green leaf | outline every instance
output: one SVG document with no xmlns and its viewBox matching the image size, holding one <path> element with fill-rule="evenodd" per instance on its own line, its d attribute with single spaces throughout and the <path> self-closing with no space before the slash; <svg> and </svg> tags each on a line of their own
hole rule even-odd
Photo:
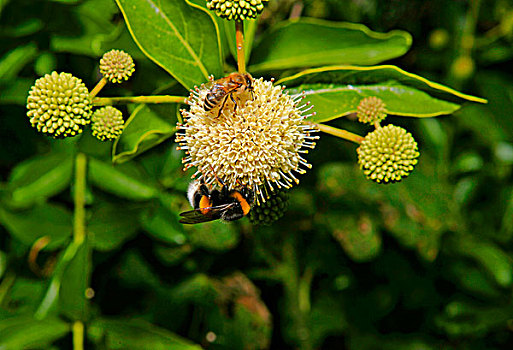
<svg viewBox="0 0 513 350">
<path fill-rule="evenodd" d="M 0 79 L 11 79 L 15 78 L 24 66 L 28 63 L 34 59 L 37 54 L 37 47 L 34 43 L 27 44 L 18 46 L 12 50 L 7 54 L 4 57 L 0 58 Z"/>
<path fill-rule="evenodd" d="M 225 251 L 234 247 L 238 242 L 238 233 L 234 224 L 227 224 L 216 220 L 215 222 L 205 223 L 201 225 L 184 225 L 186 233 L 192 245 L 214 251 Z"/>
<path fill-rule="evenodd" d="M 163 242 L 174 244 L 183 244 L 186 240 L 183 225 L 179 223 L 178 208 L 175 212 L 161 206 L 160 206 L 154 210 L 148 211 L 143 215 L 141 219 L 144 230 L 153 237 Z M 174 201 L 176 204 L 176 197 L 170 196 L 165 200 L 169 202 L 168 206 L 174 206 Z"/>
<path fill-rule="evenodd" d="M 35 317 L 40 320 L 44 319 L 52 312 L 59 301 L 64 277 L 66 275 L 68 267 L 73 265 L 72 263 L 77 256 L 78 252 L 83 250 L 82 248 L 86 247 L 87 243 L 83 242 L 72 241 L 61 254 L 57 263 L 45 294 L 35 313 Z M 83 262 L 83 254 L 78 254 L 78 259 Z M 71 300 L 71 304 L 76 302 L 79 300 Z M 68 289 L 70 288 L 66 287 L 64 288 Z M 72 296 L 76 298 L 76 295 Z"/>
<path fill-rule="evenodd" d="M 356 218 L 354 214 L 348 215 L 341 215 L 340 213 L 328 212 L 328 215 L 322 218 L 321 222 L 328 226 L 330 232 L 351 259 L 357 262 L 367 262 L 372 260 L 378 256 L 381 251 L 381 236 L 379 235 L 375 224 L 368 215 L 361 215 Z"/>
<path fill-rule="evenodd" d="M 95 339 L 103 337 L 106 345 L 108 349 L 122 349 L 145 350 L 149 349 L 156 350 L 201 350 L 201 347 L 173 333 L 144 321 L 131 319 L 127 320 L 117 319 L 100 319 L 92 322 L 88 330 L 88 335 Z"/>
<path fill-rule="evenodd" d="M 136 175 L 125 172 L 122 170 L 131 170 L 131 167 L 124 167 L 119 166 L 115 167 L 111 164 L 107 164 L 94 158 L 90 158 L 88 170 L 88 174 L 90 182 L 100 189 L 120 197 L 132 200 L 147 200 L 156 197 L 158 193 L 158 190 L 152 186 L 146 183 Z"/>
<path fill-rule="evenodd" d="M 72 215 L 68 210 L 56 205 L 45 203 L 24 211 L 11 211 L 0 206 L 0 221 L 6 228 L 10 234 L 26 245 L 31 246 L 39 238 L 46 236 L 50 239 L 49 244 L 44 248 L 53 249 L 60 247 L 67 241 L 71 234 L 72 230 Z"/>
<path fill-rule="evenodd" d="M 11 350 L 33 349 L 45 346 L 62 337 L 70 332 L 70 325 L 60 320 L 55 318 L 38 321 L 26 316 L 21 316 L 0 320 L 0 349 Z"/>
<path fill-rule="evenodd" d="M 36 157 L 21 163 L 15 167 L 10 177 L 8 188 L 11 188 L 11 195 L 9 199 L 9 205 L 15 207 L 27 207 L 42 201 L 59 193 L 68 187 L 71 181 L 73 169 L 72 156 L 65 154 L 51 154 L 46 156 Z"/>
<path fill-rule="evenodd" d="M 14 104 L 21 105 L 25 106 L 27 102 L 27 96 L 29 91 L 31 87 L 34 83 L 34 80 L 30 78 L 22 78 L 20 77 L 14 80 L 4 79 L 0 80 L 0 88 L 2 92 L 0 95 L 0 104 Z"/>
<path fill-rule="evenodd" d="M 52 50 L 58 52 L 66 52 L 80 55 L 95 56 L 101 56 L 110 46 L 113 41 L 118 38 L 124 27 L 121 23 L 116 23 L 111 20 L 118 12 L 116 5 L 112 1 L 96 0 L 88 0 L 77 6 L 70 7 L 66 14 L 73 17 L 71 19 L 76 25 L 71 27 L 66 30 L 56 31 L 51 37 L 50 45 Z"/>
<path fill-rule="evenodd" d="M 484 307 L 474 304 L 464 300 L 454 300 L 447 304 L 444 311 L 435 317 L 434 321 L 435 325 L 451 337 L 463 337 L 467 338 L 478 337 L 482 337 L 494 329 L 502 329 L 508 322 L 511 318 L 511 305 L 502 305 L 496 306 L 490 303 Z"/>
<path fill-rule="evenodd" d="M 105 202 L 99 207 L 94 209 L 87 228 L 89 233 L 93 239 L 94 248 L 101 251 L 107 251 L 115 249 L 134 236 L 139 228 L 138 220 L 139 212 L 143 209 L 139 206 L 122 206 L 111 204 Z"/>
<path fill-rule="evenodd" d="M 210 12 L 199 6 L 183 0 L 166 1 L 146 0 L 115 0 L 121 10 L 128 28 L 134 40 L 146 56 L 169 73 L 187 89 L 206 81 L 209 75 L 221 76 L 223 72 L 221 58 L 221 46 L 219 38 L 219 29 Z"/>
<path fill-rule="evenodd" d="M 85 321 L 87 317 L 87 305 L 86 290 L 89 286 L 91 270 L 91 254 L 89 240 L 87 239 L 79 246 L 75 255 L 71 261 L 67 265 L 62 276 L 61 285 L 59 293 L 59 309 L 62 314 L 71 319 Z"/>
<path fill-rule="evenodd" d="M 0 293 L 0 298 L 3 301 L 8 301 L 8 303 L 2 303 L 2 306 L 6 305 L 9 309 L 9 314 L 26 315 L 33 314 L 38 305 L 40 297 L 44 291 L 45 285 L 44 281 L 40 279 L 36 280 L 8 274 L 4 278 L 6 285 L 8 282 L 8 278 L 12 280 L 10 288 L 1 292 L 7 292 L 4 294 Z M 0 319 L 2 318 L 0 313 Z"/>
<path fill-rule="evenodd" d="M 284 69 L 335 64 L 352 64 L 371 65 L 400 56 L 407 52 L 411 45 L 411 35 L 407 32 L 396 30 L 385 34 L 374 32 L 362 24 L 331 22 L 322 20 L 303 18 L 282 23 L 263 35 L 252 54 L 249 71 L 280 70 Z"/>
<path fill-rule="evenodd" d="M 324 67 L 306 70 L 293 76 L 284 78 L 276 83 L 288 86 L 291 93 L 298 93 L 305 90 L 306 99 L 314 105 L 316 113 L 310 120 L 316 122 L 324 122 L 335 119 L 350 113 L 354 113 L 361 99 L 368 96 L 377 96 L 384 101 L 389 114 L 410 117 L 430 117 L 453 113 L 460 108 L 460 104 L 466 101 L 486 103 L 484 99 L 464 94 L 450 88 L 405 71 L 395 66 L 386 65 L 373 67 L 341 66 Z"/>
<path fill-rule="evenodd" d="M 475 239 L 470 236 L 463 236 L 453 237 L 453 239 L 450 243 L 453 250 L 462 255 L 467 256 L 473 259 L 481 265 L 495 281 L 498 285 L 505 288 L 511 286 L 513 282 L 513 264 L 507 254 L 493 243 L 482 240 Z"/>
<path fill-rule="evenodd" d="M 115 140 L 113 147 L 113 154 L 112 159 L 114 163 L 122 163 L 127 161 L 149 149 L 161 143 L 173 135 L 176 129 L 171 120 L 162 119 L 162 117 L 146 105 L 139 105 L 130 116 L 125 125 L 125 128 L 121 136 Z"/>
</svg>

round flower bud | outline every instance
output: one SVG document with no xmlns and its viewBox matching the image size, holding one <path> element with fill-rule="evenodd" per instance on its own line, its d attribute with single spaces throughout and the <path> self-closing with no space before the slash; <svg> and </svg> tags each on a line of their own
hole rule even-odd
<svg viewBox="0 0 513 350">
<path fill-rule="evenodd" d="M 288 207 L 288 195 L 284 190 L 279 190 L 270 194 L 272 195 L 265 202 L 261 202 L 257 205 L 253 206 L 249 214 L 249 219 L 252 224 L 257 225 L 269 225 L 273 223 L 282 217 L 286 211 Z"/>
<path fill-rule="evenodd" d="M 55 71 L 36 80 L 35 84 L 32 86 L 27 99 L 27 115 L 30 119 L 30 124 L 40 132 L 56 138 L 63 138 L 77 135 L 82 132 L 84 126 L 90 122 L 91 106 L 88 89 L 82 81 L 68 73 L 57 73 Z"/>
<path fill-rule="evenodd" d="M 419 153 L 417 149 L 417 144 L 411 134 L 404 129 L 393 125 L 388 125 L 382 128 L 378 128 L 366 135 L 360 146 L 357 150 L 358 156 L 358 162 L 365 175 L 370 179 L 378 183 L 391 183 L 400 181 L 403 177 L 407 177 L 411 172 L 416 164 Z"/>
<path fill-rule="evenodd" d="M 387 115 L 385 103 L 379 98 L 374 96 L 365 97 L 365 98 L 361 100 L 357 108 L 357 113 L 358 121 L 364 123 L 373 124 L 381 121 L 385 119 Z"/>
<path fill-rule="evenodd" d="M 231 189 L 243 187 L 249 188 L 256 195 L 255 202 L 261 201 L 265 203 L 267 190 L 274 191 L 278 188 L 288 188 L 299 182 L 296 175 L 305 173 L 312 166 L 302 157 L 316 146 L 314 141 L 319 137 L 311 135 L 318 130 L 304 120 L 313 114 L 307 112 L 313 107 L 309 103 L 301 104 L 304 94 L 291 96 L 283 92 L 283 87 L 273 85 L 272 81 L 253 78 L 249 89 L 242 92 L 234 92 L 229 95 L 222 96 L 214 106 L 211 97 L 219 95 L 219 89 L 213 90 L 217 95 L 210 93 L 212 84 L 192 90 L 187 102 L 190 106 L 189 110 L 181 110 L 185 122 L 177 126 L 176 141 L 180 144 L 179 149 L 186 150 L 186 157 L 182 160 L 185 165 L 185 170 L 191 167 L 197 167 L 197 172 L 192 176 L 209 184 L 213 184 L 220 180 Z"/>
<path fill-rule="evenodd" d="M 103 76 L 107 78 L 110 82 L 115 83 L 120 83 L 124 80 L 128 80 L 129 78 L 135 70 L 135 66 L 132 57 L 128 54 L 123 51 L 114 49 L 103 55 L 100 61 L 100 71 Z"/>
<path fill-rule="evenodd" d="M 114 140 L 120 136 L 124 128 L 124 121 L 122 116 L 122 112 L 115 108 L 111 106 L 106 106 L 95 111 L 92 116 L 92 134 L 98 139 L 102 141 L 109 141 Z"/>
<path fill-rule="evenodd" d="M 207 0 L 207 8 L 215 12 L 219 17 L 224 18 L 230 20 L 237 20 L 241 21 L 245 19 L 252 19 L 256 18 L 262 11 L 264 7 L 263 1 L 264 2 L 267 0 Z"/>
</svg>

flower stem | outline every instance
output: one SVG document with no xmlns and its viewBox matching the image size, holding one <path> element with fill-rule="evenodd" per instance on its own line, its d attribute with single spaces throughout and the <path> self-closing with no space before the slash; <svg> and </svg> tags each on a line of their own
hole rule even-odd
<svg viewBox="0 0 513 350">
<path fill-rule="evenodd" d="M 244 26 L 243 21 L 239 20 L 235 20 L 236 32 L 236 43 L 237 55 L 238 71 L 241 73 L 246 73 L 245 55 L 244 50 Z"/>
<path fill-rule="evenodd" d="M 86 181 L 86 176 L 87 160 L 86 155 L 82 153 L 78 153 L 75 161 L 74 206 L 73 239 L 75 243 L 80 244 L 84 242 L 86 233 L 85 226 L 85 203 Z"/>
<path fill-rule="evenodd" d="M 97 106 L 101 106 L 117 104 L 142 103 L 156 103 L 154 104 L 163 103 L 185 103 L 186 97 L 181 96 L 159 95 L 154 96 L 141 96 L 119 97 L 98 97 L 93 99 L 93 105 Z"/>
<path fill-rule="evenodd" d="M 107 83 L 108 82 L 107 78 L 103 77 L 102 78 L 93 89 L 89 94 L 91 99 L 93 99 L 99 92 Z"/>
<path fill-rule="evenodd" d="M 73 324 L 72 328 L 73 350 L 84 350 L 84 324 L 80 321 L 75 321 Z"/>
<path fill-rule="evenodd" d="M 319 129 L 321 131 L 328 134 L 341 138 L 351 141 L 355 143 L 360 144 L 364 139 L 365 138 L 361 136 L 350 132 L 349 131 L 336 128 L 322 124 L 318 123 L 312 123 L 312 125 Z"/>
</svg>

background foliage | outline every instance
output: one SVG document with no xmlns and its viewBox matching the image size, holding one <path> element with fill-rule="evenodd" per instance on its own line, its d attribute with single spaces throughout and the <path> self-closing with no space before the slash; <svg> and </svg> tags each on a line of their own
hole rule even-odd
<svg viewBox="0 0 513 350">
<path fill-rule="evenodd" d="M 329 79 L 307 74 L 288 79 L 303 68 L 322 65 L 391 64 L 487 100 L 489 104 L 458 105 L 470 97 L 443 88 L 421 87 L 415 79 L 393 76 L 393 68 L 383 72 L 358 71 L 370 92 L 413 88 L 419 99 L 402 99 L 392 114 L 418 117 L 456 113 L 435 119 L 390 117 L 394 124 L 406 127 L 417 139 L 422 156 L 415 172 L 402 183 L 385 186 L 366 181 L 356 165 L 355 145 L 324 135 L 308 158 L 315 166 L 290 193 L 289 211 L 273 226 L 251 226 L 246 219 L 229 225 L 216 223 L 183 228 L 176 215 L 189 207 L 184 195 L 189 176 L 181 171 L 180 155 L 172 141 L 178 105 L 120 107 L 131 122 L 116 145 L 98 142 L 87 132 L 79 138 L 54 140 L 41 136 L 29 126 L 25 108 L 27 92 L 36 78 L 54 70 L 74 73 L 91 88 L 99 79 L 98 59 L 107 49 L 116 48 L 130 53 L 136 62 L 136 76 L 126 84 L 104 88 L 103 96 L 146 95 L 153 93 L 187 94 L 186 89 L 210 74 L 234 70 L 233 28 L 198 8 L 203 1 L 163 1 L 163 12 L 172 16 L 184 10 L 196 24 L 184 27 L 192 41 L 201 34 L 210 46 L 196 59 L 183 47 L 159 57 L 166 40 L 173 40 L 173 30 L 161 33 L 158 26 L 134 36 L 147 55 L 136 45 L 122 16 L 143 2 L 95 0 L 0 1 L 0 113 L 2 117 L 0 169 L 0 349 L 71 349 L 74 320 L 85 323 L 86 348 L 111 349 L 314 349 L 509 349 L 513 341 L 513 262 L 512 258 L 513 214 L 513 82 L 513 5 L 507 0 L 478 1 L 408 0 L 380 1 L 292 0 L 270 1 L 257 26 L 247 23 L 248 42 L 254 42 L 247 68 L 257 76 L 282 78 L 287 87 L 315 90 L 316 84 L 334 84 L 332 95 L 318 97 L 319 120 L 326 121 L 354 111 L 354 102 L 341 103 L 336 91 L 344 74 L 355 75 L 347 66 L 330 73 Z M 78 246 L 72 240 L 74 156 L 78 151 L 88 155 L 87 192 L 87 240 Z M 342 117 L 331 124 L 362 134 L 370 130 Z M 173 61 L 197 59 L 201 62 L 172 71 Z M 308 19 L 298 22 L 284 22 L 300 10 Z M 380 57 L 371 57 L 362 42 L 379 49 Z M 360 22 L 384 35 L 372 32 L 365 27 L 326 21 Z M 144 19 L 146 9 L 136 8 L 136 18 Z M 319 42 L 312 32 L 334 40 Z M 310 50 L 321 52 L 314 57 L 301 54 Z M 134 34 L 139 23 L 128 21 Z"/>
</svg>

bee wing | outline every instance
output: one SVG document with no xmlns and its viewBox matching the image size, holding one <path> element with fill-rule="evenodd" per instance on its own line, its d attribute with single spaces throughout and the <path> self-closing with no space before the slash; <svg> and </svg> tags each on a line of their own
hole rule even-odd
<svg viewBox="0 0 513 350">
<path fill-rule="evenodd" d="M 223 212 L 228 209 L 235 205 L 235 203 L 228 203 L 213 207 L 200 208 L 180 213 L 183 218 L 178 221 L 183 224 L 195 224 L 212 221 L 220 219 Z M 208 210 L 205 214 L 201 212 L 207 209 Z"/>
</svg>

